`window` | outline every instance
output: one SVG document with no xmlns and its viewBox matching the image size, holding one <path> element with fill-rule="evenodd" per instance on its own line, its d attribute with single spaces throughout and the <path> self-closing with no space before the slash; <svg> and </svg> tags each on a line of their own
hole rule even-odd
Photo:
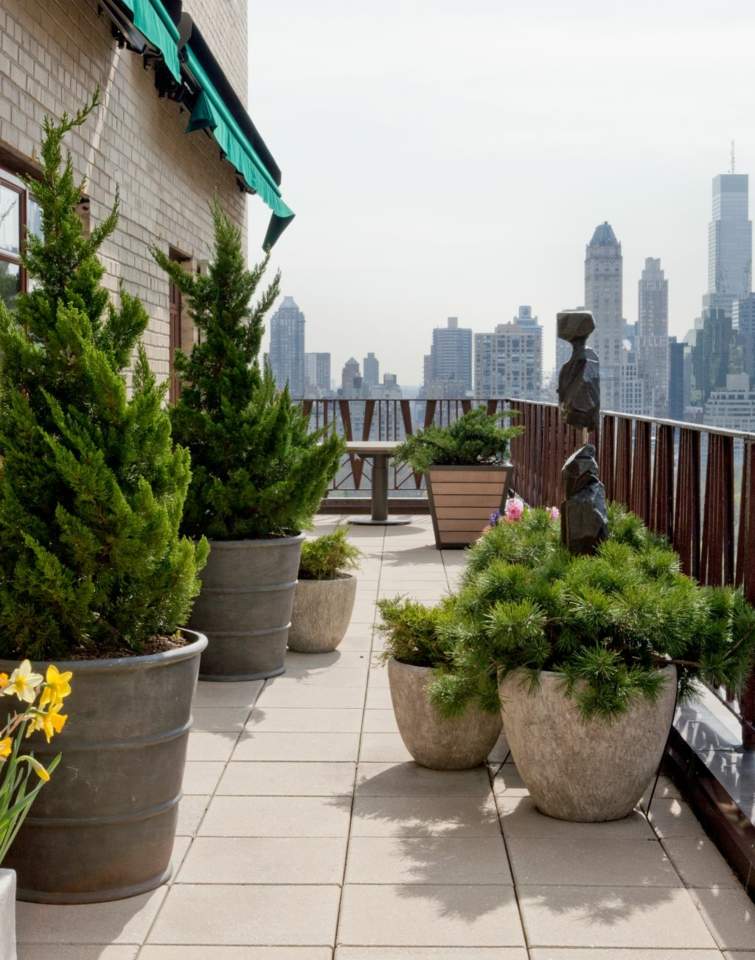
<svg viewBox="0 0 755 960">
<path fill-rule="evenodd" d="M 27 230 L 37 236 L 41 231 L 41 214 L 39 206 L 26 189 L 22 181 L 5 169 L 0 168 L 0 297 L 8 307 L 13 305 L 18 294 L 29 289 L 28 278 L 21 262 L 21 258 Z"/>
</svg>

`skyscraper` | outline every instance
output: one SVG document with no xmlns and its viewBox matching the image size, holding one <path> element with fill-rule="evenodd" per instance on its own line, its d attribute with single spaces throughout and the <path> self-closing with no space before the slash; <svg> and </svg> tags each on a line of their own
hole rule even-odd
<svg viewBox="0 0 755 960">
<path fill-rule="evenodd" d="M 305 387 L 305 316 L 292 297 L 286 295 L 271 320 L 271 339 L 269 361 L 278 388 L 283 389 L 287 383 L 292 397 L 303 397 Z"/>
<path fill-rule="evenodd" d="M 457 317 L 448 317 L 446 328 L 434 328 L 433 333 L 433 340 L 430 354 L 426 356 L 424 366 L 424 389 L 426 397 L 464 397 L 472 391 L 472 328 L 459 328 Z"/>
<path fill-rule="evenodd" d="M 352 392 L 362 387 L 362 378 L 358 361 L 352 357 L 345 362 L 342 370 L 341 385 L 341 390 L 345 393 Z"/>
<path fill-rule="evenodd" d="M 529 306 L 521 306 L 517 315 L 510 324 L 499 324 L 493 333 L 475 334 L 475 390 L 478 398 L 498 398 L 505 397 L 521 399 L 537 400 L 541 399 L 542 381 L 542 329 Z"/>
<path fill-rule="evenodd" d="M 610 225 L 606 222 L 596 227 L 591 240 L 586 249 L 585 268 L 585 307 L 594 315 L 595 331 L 591 339 L 600 361 L 601 373 L 601 404 L 606 409 L 620 409 L 622 401 L 621 379 L 622 373 L 624 322 L 622 312 L 623 261 L 621 247 Z"/>
<path fill-rule="evenodd" d="M 744 370 L 748 375 L 751 382 L 755 385 L 755 294 L 751 294 L 739 300 L 733 305 L 733 323 L 738 341 L 742 349 L 744 362 Z"/>
<path fill-rule="evenodd" d="M 752 247 L 752 226 L 749 217 L 748 192 L 748 175 L 731 173 L 714 176 L 712 195 L 712 219 L 709 225 L 708 292 L 703 299 L 703 306 L 723 310 L 731 316 L 734 302 L 747 296 L 751 291 Z"/>
<path fill-rule="evenodd" d="M 380 381 L 379 370 L 379 362 L 374 353 L 370 351 L 363 360 L 363 380 L 365 385 L 370 388 L 378 385 Z"/>
<path fill-rule="evenodd" d="M 645 413 L 651 416 L 668 417 L 668 342 L 668 282 L 661 267 L 661 259 L 647 258 L 639 281 L 638 320 L 636 343 L 637 370 L 638 376 L 643 383 Z"/>
<path fill-rule="evenodd" d="M 680 421 L 686 419 L 686 410 L 690 403 L 690 369 L 691 363 L 689 345 L 684 341 L 678 342 L 676 337 L 669 337 L 669 385 L 668 389 L 669 409 L 668 414 L 669 418 Z"/>
<path fill-rule="evenodd" d="M 317 397 L 328 393 L 331 388 L 331 354 L 326 352 L 306 352 L 305 357 L 305 378 L 307 395 Z"/>
</svg>

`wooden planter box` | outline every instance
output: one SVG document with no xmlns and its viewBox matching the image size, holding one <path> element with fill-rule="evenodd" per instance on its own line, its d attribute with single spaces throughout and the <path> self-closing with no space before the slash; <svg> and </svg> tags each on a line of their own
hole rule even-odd
<svg viewBox="0 0 755 960">
<path fill-rule="evenodd" d="M 504 508 L 513 469 L 511 465 L 454 466 L 434 466 L 426 473 L 426 482 L 436 544 L 437 549 L 464 548 L 478 539 L 493 512 Z"/>
</svg>

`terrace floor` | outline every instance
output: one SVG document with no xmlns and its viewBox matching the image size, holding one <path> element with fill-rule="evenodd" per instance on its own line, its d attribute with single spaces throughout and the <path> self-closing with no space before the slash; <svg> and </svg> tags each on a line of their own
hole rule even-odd
<svg viewBox="0 0 755 960">
<path fill-rule="evenodd" d="M 533 807 L 501 741 L 487 769 L 442 774 L 417 767 L 410 760 L 396 730 L 384 668 L 373 659 L 381 644 L 373 632 L 376 597 L 403 593 L 432 602 L 453 586 L 464 564 L 463 552 L 436 552 L 427 516 L 409 526 L 389 528 L 352 527 L 352 538 L 364 552 L 355 616 L 345 641 L 335 655 L 289 655 L 287 675 L 267 683 L 199 684 L 171 884 L 150 894 L 116 903 L 75 907 L 18 904 L 20 960 L 420 960 L 723 960 L 755 960 L 755 907 L 668 780 L 661 780 L 648 818 L 642 809 L 626 820 L 609 824 L 571 824 L 541 816 Z M 318 527 L 332 526 L 335 518 L 319 518 Z"/>
</svg>

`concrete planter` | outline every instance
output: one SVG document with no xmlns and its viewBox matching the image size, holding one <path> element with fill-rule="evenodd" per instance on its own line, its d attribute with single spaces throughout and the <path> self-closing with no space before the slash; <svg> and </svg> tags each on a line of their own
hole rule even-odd
<svg viewBox="0 0 755 960">
<path fill-rule="evenodd" d="M 357 580 L 353 575 L 343 575 L 331 580 L 299 580 L 295 590 L 292 616 L 288 639 L 289 650 L 305 653 L 331 652 L 336 649 L 343 639 L 350 623 L 356 596 Z"/>
<path fill-rule="evenodd" d="M 120 899 L 154 889 L 169 877 L 194 692 L 201 653 L 207 643 L 206 638 L 192 633 L 192 643 L 162 653 L 132 658 L 55 662 L 61 670 L 74 670 L 72 693 L 66 700 L 67 726 L 49 745 L 35 737 L 34 752 L 44 764 L 60 751 L 64 757 L 51 780 L 39 794 L 8 855 L 6 865 L 18 872 L 18 899 L 52 903 L 86 903 Z M 0 671 L 7 672 L 17 664 L 0 660 Z M 47 665 L 37 663 L 34 669 L 43 674 Z"/>
<path fill-rule="evenodd" d="M 473 768 L 485 762 L 499 736 L 501 729 L 500 715 L 485 712 L 471 704 L 461 716 L 448 719 L 441 716 L 429 700 L 428 687 L 432 679 L 432 668 L 409 665 L 392 658 L 388 663 L 389 682 L 394 711 L 402 740 L 416 762 L 431 769 L 452 770 Z"/>
<path fill-rule="evenodd" d="M 676 668 L 672 666 L 663 670 L 667 680 L 656 702 L 640 698 L 624 713 L 610 721 L 599 718 L 583 719 L 574 699 L 564 694 L 562 674 L 542 671 L 539 686 L 532 694 L 519 672 L 511 673 L 500 686 L 504 732 L 519 772 L 535 803 L 542 813 L 564 820 L 594 822 L 620 819 L 630 814 L 659 766 L 673 717 L 676 691 Z"/>
<path fill-rule="evenodd" d="M 478 539 L 494 511 L 503 509 L 510 484 L 513 468 L 510 464 L 500 465 L 432 466 L 426 475 L 426 482 L 436 544 L 437 549 L 466 547 Z"/>
<path fill-rule="evenodd" d="M 0 868 L 0 960 L 16 960 L 15 912 L 16 898 L 16 876 L 14 871 Z"/>
<path fill-rule="evenodd" d="M 293 537 L 212 542 L 208 563 L 202 573 L 202 588 L 194 607 L 190 623 L 191 627 L 207 635 L 209 642 L 201 661 L 200 674 L 202 679 L 221 681 L 264 679 L 282 674 L 285 669 L 285 657 L 303 535 Z"/>
</svg>

